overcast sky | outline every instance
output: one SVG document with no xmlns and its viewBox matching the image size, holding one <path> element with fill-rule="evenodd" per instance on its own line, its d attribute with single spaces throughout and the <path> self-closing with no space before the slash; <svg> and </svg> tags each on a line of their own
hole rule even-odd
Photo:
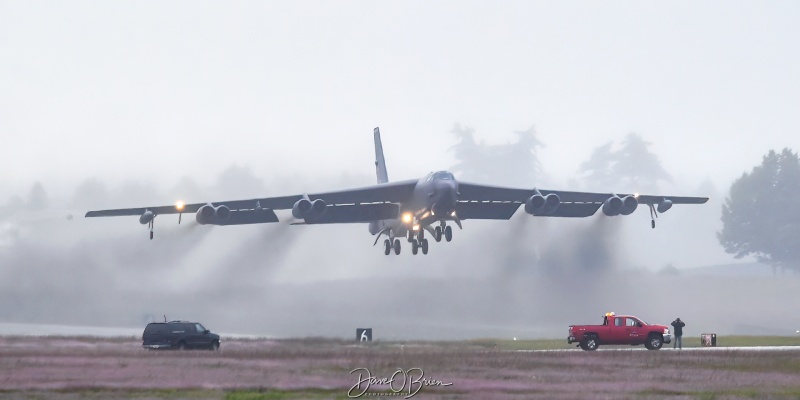
<svg viewBox="0 0 800 400">
<path fill-rule="evenodd" d="M 264 332 L 303 316 L 343 322 L 343 327 L 327 324 L 314 333 L 337 335 L 365 322 L 350 315 L 352 282 L 376 282 L 370 316 L 398 298 L 418 298 L 431 321 L 457 310 L 451 327 L 468 326 L 506 309 L 565 313 L 551 325 L 556 334 L 575 321 L 575 309 L 592 316 L 632 302 L 616 297 L 617 285 L 602 293 L 604 273 L 657 272 L 666 265 L 684 268 L 735 262 L 716 242 L 721 202 L 734 179 L 753 168 L 770 149 L 800 148 L 800 2 L 734 1 L 605 2 L 463 1 L 223 1 L 0 1 L 0 219 L 0 293 L 4 304 L 26 304 L 28 308 L 0 309 L 0 321 L 137 326 L 143 318 L 168 314 L 181 318 L 230 319 L 223 331 Z M 597 147 L 635 132 L 646 140 L 674 181 L 658 187 L 666 194 L 713 197 L 707 205 L 676 207 L 651 230 L 645 208 L 628 218 L 593 218 L 571 221 L 516 216 L 511 222 L 467 221 L 452 244 L 434 246 L 429 256 L 384 257 L 362 226 L 287 227 L 286 223 L 244 227 L 199 227 L 185 216 L 182 226 L 161 218 L 153 242 L 135 219 L 65 219 L 58 206 L 74 206 L 79 217 L 91 206 L 106 208 L 169 204 L 179 196 L 188 201 L 215 201 L 333 189 L 374 183 L 372 128 L 381 127 L 390 180 L 408 179 L 454 166 L 455 124 L 474 129 L 478 142 L 501 144 L 516 141 L 515 132 L 533 128 L 545 146 L 539 150 L 543 172 L 552 189 L 579 190 L 578 168 Z M 688 282 L 694 285 L 681 304 L 662 296 L 657 317 L 666 321 L 674 310 L 694 310 L 710 291 L 705 282 L 663 280 L 663 276 L 633 275 L 629 284 L 644 293 L 657 283 L 667 295 Z M 24 200 L 37 180 L 49 195 L 50 216 L 24 216 Z M 274 305 L 260 325 L 247 325 L 243 305 Z M 510 311 L 503 323 L 540 329 L 536 318 Z M 385 297 L 383 289 L 414 276 L 411 292 Z M 557 299 L 578 281 L 586 285 L 572 304 Z M 754 307 L 782 313 L 780 296 Z M 278 333 L 303 336 L 313 331 L 298 325 Z M 786 292 L 767 285 L 753 299 Z M 734 292 L 751 284 L 745 279 L 726 286 Z M 475 329 L 461 336 L 496 334 Z M 193 298 L 207 302 L 200 315 Z M 115 299 L 89 306 L 91 298 Z M 484 313 L 465 307 L 465 297 Z M 396 335 L 418 335 L 398 328 Z"/>
<path fill-rule="evenodd" d="M 726 191 L 733 179 L 754 166 L 769 149 L 789 147 L 800 151 L 800 23 L 800 3 L 794 1 L 544 2 L 395 1 L 165 2 L 131 1 L 0 1 L 0 183 L 11 193 L 24 193 L 33 181 L 41 180 L 50 191 L 67 191 L 89 176 L 109 181 L 136 179 L 169 186 L 185 175 L 207 184 L 233 162 L 248 166 L 260 177 L 372 175 L 372 127 L 381 126 L 391 179 L 411 178 L 452 165 L 453 125 L 459 123 L 475 129 L 477 137 L 491 144 L 512 141 L 514 132 L 534 126 L 546 146 L 541 153 L 545 172 L 565 183 L 595 147 L 634 131 L 648 140 L 666 168 L 681 183 L 693 185 L 707 179 Z"/>
</svg>

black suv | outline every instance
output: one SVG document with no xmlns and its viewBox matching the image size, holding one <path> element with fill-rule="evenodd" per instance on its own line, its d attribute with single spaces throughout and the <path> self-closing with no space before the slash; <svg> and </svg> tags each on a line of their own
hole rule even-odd
<svg viewBox="0 0 800 400">
<path fill-rule="evenodd" d="M 212 333 L 199 323 L 183 321 L 172 321 L 161 323 L 149 323 L 146 327 L 143 333 L 143 347 L 151 349 L 169 348 L 183 350 L 201 348 L 213 350 L 219 349 L 220 345 L 220 339 L 219 335 Z"/>
</svg>

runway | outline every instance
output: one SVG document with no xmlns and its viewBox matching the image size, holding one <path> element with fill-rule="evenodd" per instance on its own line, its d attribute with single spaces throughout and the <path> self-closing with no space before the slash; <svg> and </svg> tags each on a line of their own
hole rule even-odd
<svg viewBox="0 0 800 400">
<path fill-rule="evenodd" d="M 686 347 L 682 349 L 676 349 L 664 347 L 659 350 L 648 350 L 642 346 L 628 347 L 621 347 L 621 346 L 607 347 L 601 346 L 593 352 L 622 352 L 641 351 L 664 352 L 724 352 L 728 351 L 757 352 L 767 352 L 800 351 L 800 346 L 759 346 L 725 347 Z M 552 349 L 530 350 L 515 350 L 513 351 L 526 353 L 565 352 L 583 352 L 590 353 L 590 351 L 585 351 L 579 348 L 573 349 Z"/>
</svg>

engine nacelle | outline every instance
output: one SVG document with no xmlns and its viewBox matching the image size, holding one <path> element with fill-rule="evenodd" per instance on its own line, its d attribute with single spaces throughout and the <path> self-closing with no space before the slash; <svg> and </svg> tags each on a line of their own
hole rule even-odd
<svg viewBox="0 0 800 400">
<path fill-rule="evenodd" d="M 327 204 L 324 200 L 320 199 L 315 199 L 311 204 L 311 208 L 307 214 L 305 215 L 304 219 L 308 221 L 312 221 L 317 220 L 322 217 L 327 209 Z"/>
<path fill-rule="evenodd" d="M 153 220 L 155 216 L 156 215 L 152 212 L 153 211 L 147 210 L 140 216 L 139 221 L 142 224 L 147 224 Z"/>
<path fill-rule="evenodd" d="M 606 216 L 614 216 L 619 215 L 621 210 L 623 206 L 623 201 L 619 196 L 613 195 L 606 200 L 603 204 L 602 208 L 603 212 Z"/>
<path fill-rule="evenodd" d="M 628 215 L 634 212 L 638 205 L 638 200 L 636 197 L 628 195 L 622 199 L 622 206 L 619 212 L 622 215 Z"/>
<path fill-rule="evenodd" d="M 230 208 L 224 205 L 215 208 L 215 212 L 214 223 L 218 223 L 226 221 L 230 217 L 231 213 L 231 212 Z"/>
<path fill-rule="evenodd" d="M 551 215 L 557 210 L 560 204 L 560 199 L 558 195 L 554 193 L 544 196 L 540 194 L 535 194 L 525 201 L 525 212 L 532 215 Z"/>
<path fill-rule="evenodd" d="M 214 220 L 216 212 L 215 208 L 209 204 L 206 204 L 198 209 L 196 213 L 196 220 L 200 225 L 210 224 L 214 223 Z"/>
<path fill-rule="evenodd" d="M 670 209 L 674 203 L 670 200 L 665 199 L 660 202 L 659 202 L 657 206 L 657 210 L 659 213 L 663 213 Z"/>
<path fill-rule="evenodd" d="M 211 224 L 220 224 L 228 220 L 232 212 L 229 207 L 222 205 L 214 208 L 211 204 L 206 204 L 198 209 L 196 216 L 196 220 L 200 225 Z"/>
<path fill-rule="evenodd" d="M 306 215 L 312 208 L 312 204 L 310 200 L 306 199 L 300 199 L 293 205 L 292 210 L 292 214 L 294 218 L 300 219 L 304 219 Z"/>
<path fill-rule="evenodd" d="M 327 208 L 327 203 L 321 199 L 317 199 L 313 201 L 304 198 L 297 201 L 292 208 L 292 214 L 295 218 L 310 221 L 317 220 L 323 216 Z"/>
</svg>

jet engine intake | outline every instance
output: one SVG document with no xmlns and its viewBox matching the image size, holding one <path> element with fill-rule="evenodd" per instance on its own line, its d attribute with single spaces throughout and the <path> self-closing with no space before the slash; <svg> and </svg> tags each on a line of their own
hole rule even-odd
<svg viewBox="0 0 800 400">
<path fill-rule="evenodd" d="M 602 208 L 603 212 L 606 216 L 614 216 L 619 215 L 623 206 L 623 201 L 619 196 L 613 195 L 606 200 L 603 204 Z"/>
<path fill-rule="evenodd" d="M 306 199 L 300 199 L 293 205 L 292 212 L 293 217 L 299 219 L 304 219 L 306 215 L 312 208 L 312 204 L 310 200 Z"/>
<path fill-rule="evenodd" d="M 671 200 L 663 199 L 662 201 L 658 203 L 657 207 L 657 211 L 660 213 L 664 213 L 665 212 L 671 208 L 673 204 Z"/>
<path fill-rule="evenodd" d="M 144 225 L 149 223 L 154 220 L 155 215 L 152 211 L 148 210 L 147 210 L 139 217 L 139 222 Z"/>
<path fill-rule="evenodd" d="M 196 220 L 199 224 L 203 225 L 208 224 L 213 224 L 216 212 L 215 208 L 211 204 L 206 204 L 198 209 L 196 213 Z"/>
<path fill-rule="evenodd" d="M 210 224 L 215 225 L 220 225 L 229 219 L 232 213 L 229 207 L 223 205 L 215 207 L 210 204 L 206 204 L 198 209 L 196 213 L 196 221 L 202 225 Z"/>
<path fill-rule="evenodd" d="M 622 206 L 619 212 L 622 215 L 628 215 L 634 212 L 638 205 L 638 199 L 635 197 L 630 195 L 626 196 L 622 200 Z"/>
<path fill-rule="evenodd" d="M 224 205 L 217 207 L 213 210 L 215 210 L 215 215 L 214 222 L 217 223 L 226 221 L 230 216 L 231 212 L 230 208 Z"/>
<path fill-rule="evenodd" d="M 560 204 L 560 199 L 558 195 L 553 193 L 543 196 L 540 194 L 535 194 L 525 201 L 525 210 L 528 214 L 535 215 L 551 215 L 557 210 Z"/>
<path fill-rule="evenodd" d="M 311 201 L 308 199 L 299 199 L 294 205 L 292 209 L 292 214 L 295 218 L 310 221 L 317 220 L 323 216 L 327 208 L 327 204 L 323 199 L 318 199 Z"/>
</svg>

